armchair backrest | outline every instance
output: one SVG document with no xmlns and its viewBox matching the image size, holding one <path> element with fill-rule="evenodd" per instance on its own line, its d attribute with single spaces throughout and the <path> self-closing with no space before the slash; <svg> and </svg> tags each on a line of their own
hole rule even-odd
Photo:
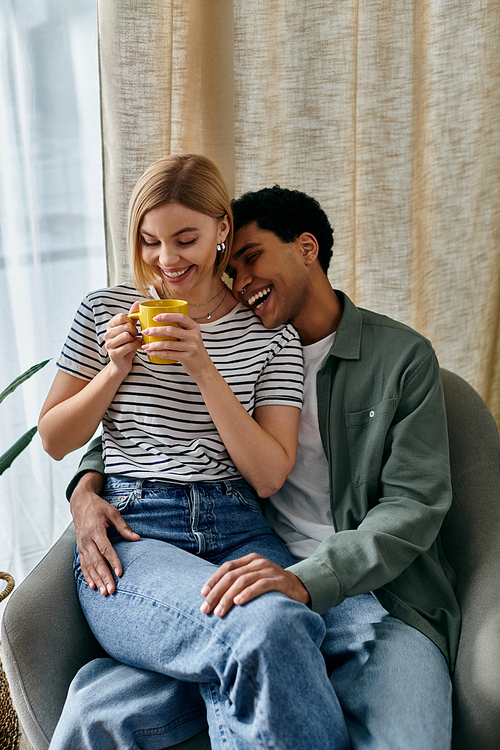
<svg viewBox="0 0 500 750">
<path fill-rule="evenodd" d="M 462 625 L 456 669 L 453 680 L 454 696 L 453 750 L 476 748 L 483 750 L 497 750 L 500 746 L 500 467 L 500 442 L 498 428 L 491 413 L 482 399 L 472 387 L 456 374 L 443 369 L 441 373 L 447 411 L 453 496 L 452 505 L 443 525 L 441 537 L 445 553 L 457 575 L 457 595 L 462 611 Z"/>
</svg>

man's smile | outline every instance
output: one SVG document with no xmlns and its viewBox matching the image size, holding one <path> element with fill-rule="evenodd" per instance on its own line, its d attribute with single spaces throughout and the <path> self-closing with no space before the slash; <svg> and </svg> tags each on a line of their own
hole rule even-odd
<svg viewBox="0 0 500 750">
<path fill-rule="evenodd" d="M 247 300 L 247 304 L 252 307 L 256 310 L 260 308 L 268 298 L 271 291 L 271 287 L 269 286 L 254 294 Z"/>
</svg>

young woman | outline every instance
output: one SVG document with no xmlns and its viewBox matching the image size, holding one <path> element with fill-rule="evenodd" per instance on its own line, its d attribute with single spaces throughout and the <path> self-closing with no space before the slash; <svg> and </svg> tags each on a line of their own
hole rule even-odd
<svg viewBox="0 0 500 750">
<path fill-rule="evenodd" d="M 103 420 L 106 468 L 109 474 L 173 481 L 187 481 L 246 478 L 263 498 L 281 486 L 294 464 L 297 428 L 301 401 L 300 345 L 292 327 L 267 333 L 253 315 L 237 304 L 220 277 L 227 263 L 232 233 L 231 209 L 224 183 L 215 166 L 200 156 L 166 158 L 153 163 L 138 182 L 130 206 L 129 238 L 135 287 L 124 285 L 90 294 L 82 304 L 58 364 L 60 368 L 41 413 L 39 428 L 45 448 L 56 460 L 86 443 Z M 159 316 L 158 321 L 180 325 L 174 330 L 177 341 L 164 341 L 142 346 L 135 326 L 125 314 L 139 297 L 173 297 L 188 300 L 191 318 L 175 314 Z M 155 365 L 149 362 L 146 352 L 161 358 L 174 358 L 181 364 Z M 172 333 L 163 328 L 158 335 Z"/>
<path fill-rule="evenodd" d="M 263 635 L 268 648 L 282 648 L 289 635 L 283 610 L 301 608 L 293 623 L 298 640 L 288 661 L 291 669 L 323 669 L 328 702 L 331 692 L 318 647 L 324 631 L 321 618 L 281 594 L 269 593 L 223 617 L 203 616 L 201 589 L 217 565 L 254 551 L 283 567 L 294 562 L 261 513 L 258 496 L 265 498 L 281 486 L 294 464 L 302 390 L 302 356 L 298 336 L 290 325 L 267 331 L 253 312 L 235 301 L 221 277 L 227 262 L 232 236 L 232 215 L 226 187 L 216 166 L 205 157 L 189 155 L 163 158 L 149 167 L 136 185 L 130 204 L 128 237 L 135 286 L 124 284 L 90 294 L 82 302 L 58 363 L 59 369 L 40 415 L 39 430 L 45 448 L 56 460 L 87 443 L 102 421 L 106 480 L 103 497 L 117 508 L 142 540 L 132 543 L 113 536 L 113 544 L 125 569 L 112 596 L 103 597 L 85 583 L 76 553 L 75 569 L 80 602 L 92 630 L 108 654 L 123 663 L 197 683 L 207 706 L 211 736 L 231 735 L 234 748 L 244 748 L 268 732 L 271 747 L 290 747 L 290 738 L 309 734 L 303 750 L 319 740 L 296 711 L 277 711 L 269 696 L 283 702 L 283 683 L 293 684 L 292 675 L 270 676 L 264 666 Z M 189 317 L 176 313 L 158 315 L 156 320 L 170 326 L 144 330 L 143 334 L 176 338 L 144 345 L 127 313 L 136 309 L 138 297 L 185 299 L 189 304 Z M 279 622 L 279 645 L 268 633 L 267 620 Z M 147 354 L 177 361 L 169 364 L 150 363 Z M 321 699 L 317 689 L 310 692 L 315 712 Z M 267 617 L 273 606 L 269 600 L 277 601 L 275 617 Z"/>
</svg>

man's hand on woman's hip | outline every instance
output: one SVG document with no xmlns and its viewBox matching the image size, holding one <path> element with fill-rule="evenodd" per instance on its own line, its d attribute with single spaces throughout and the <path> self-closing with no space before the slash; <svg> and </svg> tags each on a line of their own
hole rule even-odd
<svg viewBox="0 0 500 750">
<path fill-rule="evenodd" d="M 126 540 L 135 541 L 141 539 L 123 519 L 119 511 L 111 505 L 98 494 L 102 487 L 104 476 L 96 472 L 88 472 L 80 480 L 71 496 L 70 505 L 76 532 L 77 544 L 82 572 L 88 585 L 92 589 L 98 588 L 104 596 L 115 592 L 115 584 L 110 567 L 119 578 L 123 573 L 122 565 L 107 535 L 107 528 L 113 526 Z"/>
</svg>

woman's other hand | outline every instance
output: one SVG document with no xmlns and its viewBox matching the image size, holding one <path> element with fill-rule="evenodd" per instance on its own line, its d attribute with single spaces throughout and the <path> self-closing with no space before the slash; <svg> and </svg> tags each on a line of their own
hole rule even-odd
<svg viewBox="0 0 500 750">
<path fill-rule="evenodd" d="M 120 371 L 126 374 L 130 372 L 135 354 L 137 350 L 142 344 L 142 338 L 138 336 L 135 322 L 122 313 L 113 317 L 108 323 L 106 327 L 106 332 L 104 336 L 106 349 L 114 366 Z M 139 303 L 135 302 L 129 312 L 134 312 L 139 308 Z"/>
<path fill-rule="evenodd" d="M 164 324 L 157 327 L 151 327 L 143 331 L 143 335 L 163 337 L 170 336 L 175 340 L 164 340 L 145 344 L 141 347 L 151 356 L 173 360 L 180 362 L 188 374 L 197 382 L 201 375 L 205 373 L 208 367 L 215 368 L 202 340 L 200 326 L 189 317 L 181 313 L 159 313 L 155 318 L 156 322 Z"/>
</svg>

